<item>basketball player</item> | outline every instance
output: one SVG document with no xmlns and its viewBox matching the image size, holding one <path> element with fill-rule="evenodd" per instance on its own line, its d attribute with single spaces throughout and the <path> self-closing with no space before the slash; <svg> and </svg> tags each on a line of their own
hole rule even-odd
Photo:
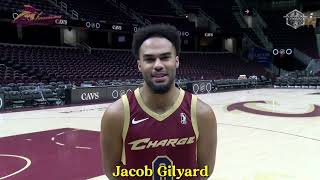
<svg viewBox="0 0 320 180">
<path fill-rule="evenodd" d="M 180 37 L 175 27 L 163 24 L 155 24 L 140 29 L 134 34 L 133 41 L 133 52 L 137 59 L 138 69 L 142 73 L 144 80 L 143 86 L 129 93 L 109 106 L 103 116 L 101 124 L 101 145 L 103 162 L 105 173 L 109 179 L 161 179 L 156 172 L 157 168 L 161 165 L 173 165 L 177 168 L 191 168 L 189 169 L 208 167 L 209 176 L 213 171 L 215 162 L 217 139 L 216 121 L 214 113 L 210 106 L 206 104 L 195 96 L 176 87 L 174 82 L 176 75 L 176 70 L 179 66 L 180 41 Z M 145 165 L 154 170 L 153 177 L 131 177 L 123 178 L 115 177 L 111 174 L 116 172 L 119 165 L 126 169 L 139 168 L 143 169 Z M 184 177 L 181 179 L 203 179 L 200 177 L 188 178 Z"/>
</svg>

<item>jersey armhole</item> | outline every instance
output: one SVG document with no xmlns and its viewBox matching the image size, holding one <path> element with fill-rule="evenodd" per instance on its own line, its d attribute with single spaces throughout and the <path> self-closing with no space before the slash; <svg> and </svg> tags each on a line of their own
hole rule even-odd
<svg viewBox="0 0 320 180">
<path fill-rule="evenodd" d="M 197 119 L 197 96 L 193 95 L 192 94 L 191 107 L 191 120 L 193 129 L 196 136 L 196 140 L 197 138 L 198 140 L 199 134 Z"/>
<path fill-rule="evenodd" d="M 121 98 L 122 100 L 124 111 L 124 117 L 122 135 L 122 143 L 123 141 L 122 148 L 122 153 L 121 160 L 124 166 L 125 164 L 126 166 L 126 162 L 125 147 L 125 141 L 127 134 L 129 126 L 130 118 L 130 110 L 129 103 L 127 95 L 123 95 Z"/>
</svg>

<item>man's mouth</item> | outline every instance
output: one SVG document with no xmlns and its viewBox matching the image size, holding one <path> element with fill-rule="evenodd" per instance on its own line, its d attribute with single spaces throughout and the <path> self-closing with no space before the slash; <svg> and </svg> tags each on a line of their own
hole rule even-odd
<svg viewBox="0 0 320 180">
<path fill-rule="evenodd" d="M 157 74 L 152 74 L 152 78 L 157 82 L 161 82 L 166 80 L 167 74 L 161 73 Z"/>
</svg>

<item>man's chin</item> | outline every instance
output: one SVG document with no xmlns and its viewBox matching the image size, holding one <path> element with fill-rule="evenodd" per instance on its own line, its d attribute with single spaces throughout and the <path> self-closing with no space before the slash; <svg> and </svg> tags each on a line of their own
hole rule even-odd
<svg viewBox="0 0 320 180">
<path fill-rule="evenodd" d="M 151 88 L 154 93 L 158 94 L 162 94 L 167 93 L 170 89 L 170 85 L 168 84 L 153 84 L 153 86 Z"/>
</svg>

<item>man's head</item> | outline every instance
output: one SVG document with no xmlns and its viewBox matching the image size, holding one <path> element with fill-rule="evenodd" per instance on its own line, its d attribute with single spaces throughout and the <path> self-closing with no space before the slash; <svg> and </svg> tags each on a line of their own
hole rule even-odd
<svg viewBox="0 0 320 180">
<path fill-rule="evenodd" d="M 174 82 L 176 75 L 176 70 L 179 66 L 180 43 L 181 42 L 179 34 L 176 28 L 172 26 L 163 24 L 158 24 L 154 25 L 150 25 L 140 29 L 134 34 L 133 38 L 132 49 L 135 56 L 138 60 L 138 68 L 140 72 L 141 72 L 146 83 L 154 93 L 161 94 L 165 93 L 170 90 L 170 88 L 174 87 Z"/>
</svg>

